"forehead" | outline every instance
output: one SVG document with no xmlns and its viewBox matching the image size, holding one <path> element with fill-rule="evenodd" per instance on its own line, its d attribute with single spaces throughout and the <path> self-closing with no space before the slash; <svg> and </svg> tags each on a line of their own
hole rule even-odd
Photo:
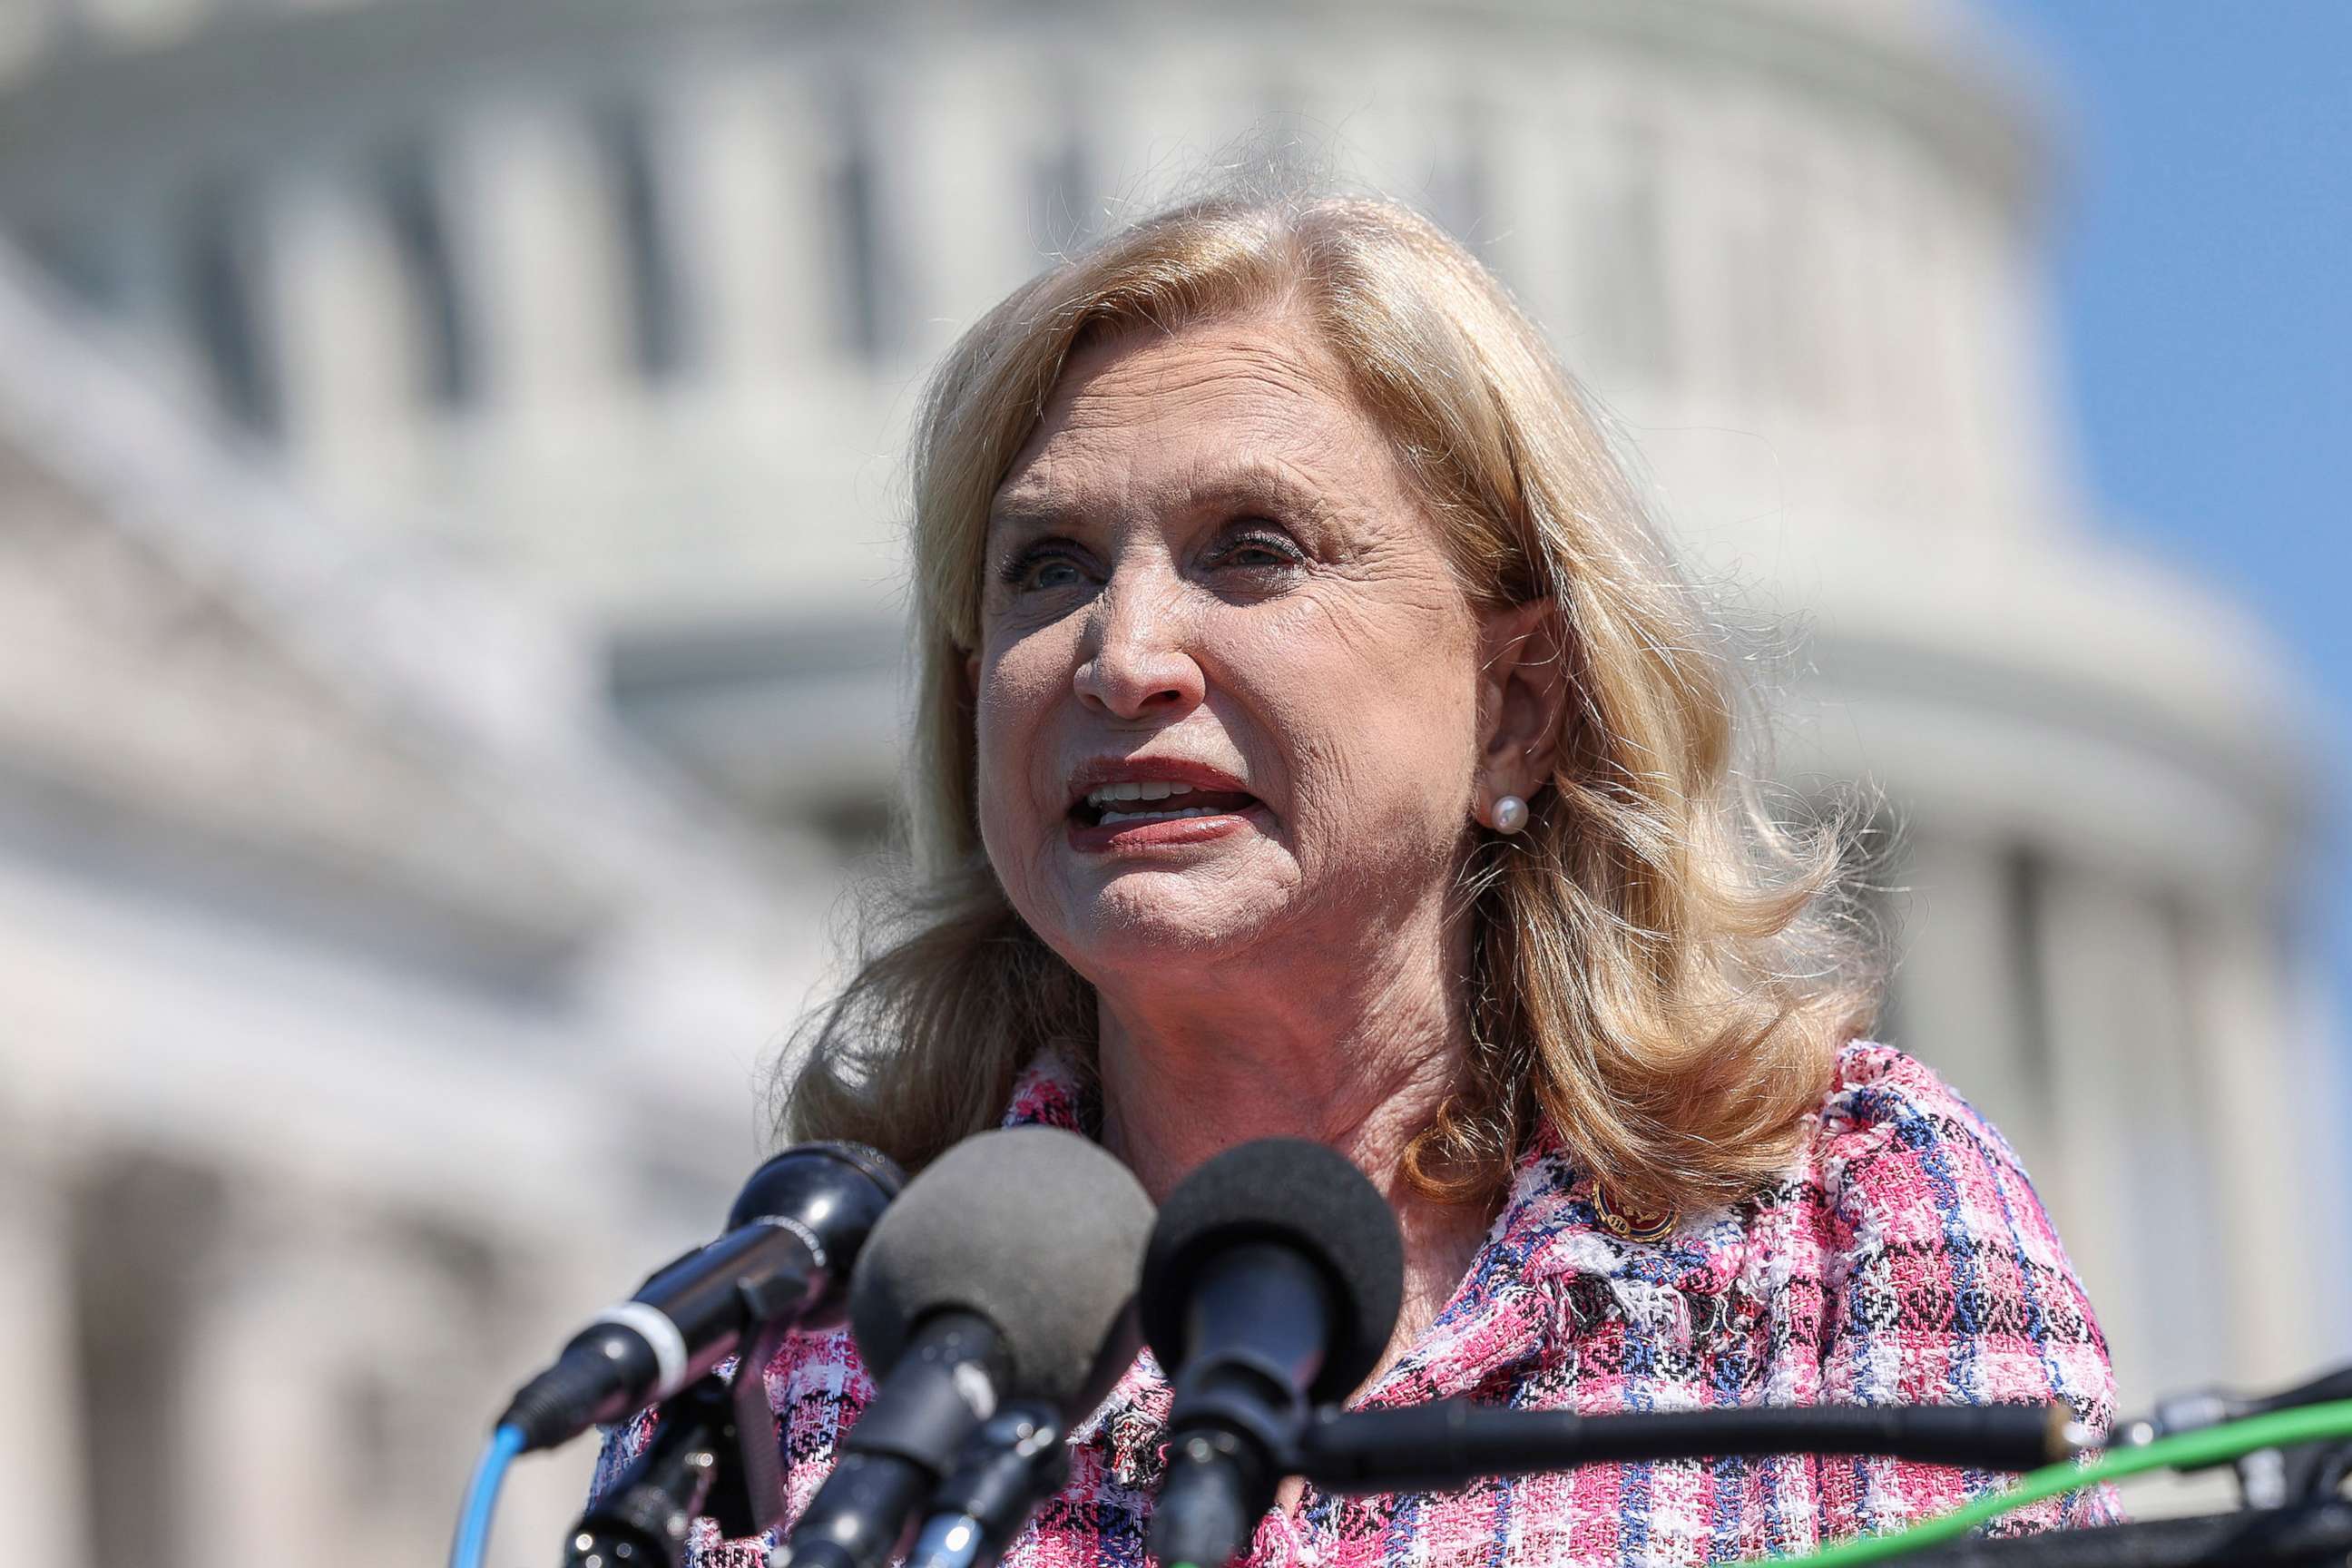
<svg viewBox="0 0 2352 1568">
<path fill-rule="evenodd" d="M 1069 359 L 1038 424 L 1016 457 L 996 497 L 998 513 L 1021 512 L 1061 491 L 1173 482 L 1191 472 L 1234 464 L 1276 467 L 1305 478 L 1360 483 L 1374 478 L 1392 479 L 1386 440 L 1349 385 L 1345 367 L 1306 325 L 1282 314 L 1212 320 L 1166 334 L 1142 328 L 1088 346 Z"/>
</svg>

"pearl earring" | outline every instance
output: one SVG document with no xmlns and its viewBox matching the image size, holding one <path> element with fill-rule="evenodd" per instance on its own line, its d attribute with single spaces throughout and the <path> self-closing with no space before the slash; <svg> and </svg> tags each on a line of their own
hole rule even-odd
<svg viewBox="0 0 2352 1568">
<path fill-rule="evenodd" d="M 1496 831 L 1507 835 L 1517 833 L 1526 826 L 1528 817 L 1528 809 L 1526 802 L 1520 797 L 1510 795 L 1503 795 L 1495 801 L 1492 810 L 1493 826 Z"/>
</svg>

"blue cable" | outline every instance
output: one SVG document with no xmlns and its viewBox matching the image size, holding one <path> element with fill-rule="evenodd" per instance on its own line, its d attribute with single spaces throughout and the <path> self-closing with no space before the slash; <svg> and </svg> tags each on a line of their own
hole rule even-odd
<svg viewBox="0 0 2352 1568">
<path fill-rule="evenodd" d="M 461 1513 L 450 1556 L 450 1568 L 482 1568 L 499 1491 L 509 1464 L 522 1448 L 526 1438 L 520 1428 L 509 1425 L 498 1427 L 476 1468 Z"/>
</svg>

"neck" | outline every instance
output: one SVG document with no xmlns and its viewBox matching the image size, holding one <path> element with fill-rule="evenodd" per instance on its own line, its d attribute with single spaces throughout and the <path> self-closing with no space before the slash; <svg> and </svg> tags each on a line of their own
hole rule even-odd
<svg viewBox="0 0 2352 1568">
<path fill-rule="evenodd" d="M 1131 998 L 1102 997 L 1099 1006 L 1099 1069 L 1105 1105 L 1105 1141 L 1159 1200 L 1197 1165 L 1226 1149 L 1263 1137 L 1295 1137 L 1327 1144 L 1349 1157 L 1395 1199 L 1398 1166 L 1408 1143 L 1430 1121 L 1452 1088 L 1466 1046 L 1466 1028 L 1443 1007 L 1406 995 L 1341 997 L 1318 987 L 1301 987 L 1313 1016 L 1271 997 L 1201 998 L 1193 1006 L 1133 1005 Z"/>
<path fill-rule="evenodd" d="M 1223 1150 L 1264 1137 L 1294 1137 L 1320 1142 L 1346 1155 L 1381 1188 L 1397 1212 L 1405 1245 L 1405 1302 L 1395 1336 L 1374 1378 L 1412 1342 L 1456 1289 L 1492 1219 L 1491 1207 L 1436 1203 L 1415 1193 L 1401 1173 L 1403 1154 L 1455 1087 L 1470 1038 L 1465 1000 L 1467 932 L 1457 924 L 1382 954 L 1348 953 L 1336 963 L 1253 964 L 1253 973 L 1281 975 L 1281 984 L 1244 988 L 1226 981 L 1187 989 L 1158 977 L 1147 985 L 1098 986 L 1099 1075 L 1104 1097 L 1104 1141 L 1160 1201 L 1192 1169 Z"/>
</svg>

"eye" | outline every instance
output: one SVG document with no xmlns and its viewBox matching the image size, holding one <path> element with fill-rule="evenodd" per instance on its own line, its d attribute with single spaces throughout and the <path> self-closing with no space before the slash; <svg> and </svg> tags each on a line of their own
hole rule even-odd
<svg viewBox="0 0 2352 1568">
<path fill-rule="evenodd" d="M 1220 541 L 1213 556 L 1214 564 L 1247 570 L 1265 570 L 1293 567 L 1305 563 L 1305 554 L 1294 540 L 1274 524 L 1255 521 L 1244 524 Z"/>
<path fill-rule="evenodd" d="M 998 574 L 1000 582 L 1018 592 L 1049 592 L 1079 585 L 1085 579 L 1084 564 L 1071 546 L 1059 541 L 1045 541 L 1016 552 L 1004 563 Z"/>
</svg>

